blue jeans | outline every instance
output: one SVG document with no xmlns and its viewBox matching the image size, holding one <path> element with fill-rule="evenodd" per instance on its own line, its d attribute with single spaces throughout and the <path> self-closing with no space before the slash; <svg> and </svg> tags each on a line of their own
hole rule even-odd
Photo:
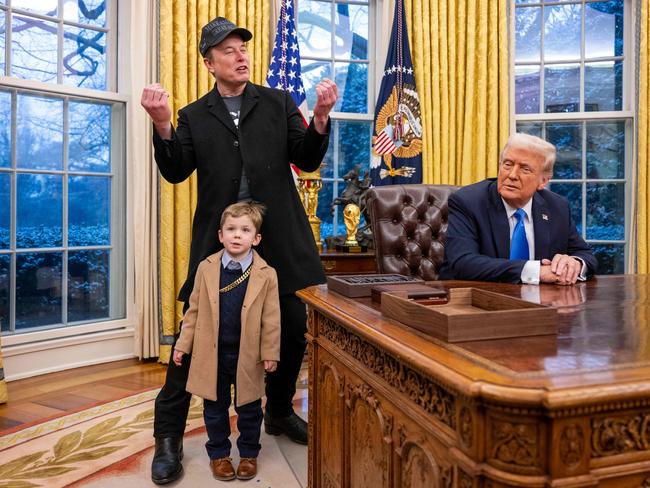
<svg viewBox="0 0 650 488">
<path fill-rule="evenodd" d="M 217 381 L 217 401 L 204 399 L 204 419 L 208 436 L 206 448 L 210 460 L 226 457 L 230 455 L 231 445 L 229 438 L 231 431 L 230 426 L 229 409 L 231 402 L 231 385 L 236 384 L 236 367 L 238 354 L 220 354 Z M 240 434 L 237 440 L 237 446 L 241 457 L 257 458 L 261 447 L 259 442 L 263 414 L 261 406 L 261 399 L 234 408 L 237 414 L 237 427 Z"/>
</svg>

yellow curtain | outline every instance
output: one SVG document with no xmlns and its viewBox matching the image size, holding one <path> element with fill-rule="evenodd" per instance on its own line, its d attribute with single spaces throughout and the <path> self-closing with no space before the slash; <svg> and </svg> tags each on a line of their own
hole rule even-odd
<svg viewBox="0 0 650 488">
<path fill-rule="evenodd" d="M 507 11 L 507 0 L 479 0 L 452 2 L 445 0 L 405 0 L 409 38 L 418 92 L 420 96 L 423 125 L 423 179 L 425 183 L 466 185 L 496 175 L 499 153 L 509 134 L 509 73 Z"/>
<path fill-rule="evenodd" d="M 648 225 L 650 201 L 650 187 L 648 166 L 650 162 L 650 109 L 649 105 L 650 79 L 650 71 L 648 65 L 650 61 L 650 46 L 649 42 L 650 30 L 650 17 L 648 1 L 641 2 L 639 57 L 638 135 L 638 167 L 637 176 L 638 180 L 637 193 L 638 206 L 636 215 L 637 235 L 637 272 L 643 274 L 650 273 L 650 230 Z"/>
<path fill-rule="evenodd" d="M 240 26 L 245 27 L 253 33 L 253 39 L 248 43 L 251 60 L 251 82 L 263 83 L 268 66 L 269 54 L 269 0 L 160 0 L 160 54 L 159 63 L 160 83 L 170 94 L 173 115 L 179 109 L 208 92 L 213 86 L 214 80 L 205 68 L 198 50 L 198 44 L 202 26 L 217 16 L 223 16 Z M 196 174 L 181 184 L 171 185 L 161 178 L 160 195 L 160 276 L 161 318 L 163 330 L 159 361 L 165 363 L 169 361 L 173 336 L 178 330 L 179 322 L 182 318 L 182 304 L 175 299 L 186 278 L 193 212 L 196 205 Z"/>
</svg>

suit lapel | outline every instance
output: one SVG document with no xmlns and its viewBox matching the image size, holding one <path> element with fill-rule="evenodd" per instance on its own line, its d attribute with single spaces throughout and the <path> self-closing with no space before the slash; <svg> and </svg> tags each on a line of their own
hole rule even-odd
<svg viewBox="0 0 650 488">
<path fill-rule="evenodd" d="M 203 274 L 209 299 L 213 322 L 212 323 L 216 325 L 218 323 L 219 313 L 219 299 L 220 277 L 221 258 L 223 254 L 223 249 L 217 253 L 207 258 L 210 264 L 208 269 Z"/>
<path fill-rule="evenodd" d="M 237 135 L 237 129 L 233 121 L 231 116 L 218 92 L 215 83 L 215 85 L 208 98 L 208 111 L 213 115 L 229 130 L 234 134 Z"/>
<path fill-rule="evenodd" d="M 532 210 L 535 239 L 535 259 L 540 260 L 544 258 L 549 258 L 550 254 L 550 215 L 544 199 L 539 193 L 535 193 L 533 199 Z"/>
<path fill-rule="evenodd" d="M 240 115 L 239 122 L 240 126 L 242 122 L 255 106 L 258 102 L 259 97 L 259 93 L 255 86 L 250 83 L 248 83 L 246 88 L 244 92 L 244 96 L 242 102 L 240 110 Z"/>
<path fill-rule="evenodd" d="M 495 180 L 490 186 L 489 192 L 490 196 L 490 206 L 488 210 L 494 240 L 498 258 L 509 258 L 510 252 L 510 232 L 507 215 L 503 203 L 497 190 L 497 183 Z"/>
</svg>

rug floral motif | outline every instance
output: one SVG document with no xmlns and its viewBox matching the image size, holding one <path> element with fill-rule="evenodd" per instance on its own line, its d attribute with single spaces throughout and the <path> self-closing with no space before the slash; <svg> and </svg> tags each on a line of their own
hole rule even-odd
<svg viewBox="0 0 650 488">
<path fill-rule="evenodd" d="M 0 488 L 62 487 L 91 474 L 101 465 L 117 461 L 153 445 L 153 403 L 158 390 L 152 390 L 49 421 L 26 429 L 0 436 Z M 186 430 L 198 429 L 202 424 L 202 399 L 193 396 L 191 403 Z"/>
</svg>

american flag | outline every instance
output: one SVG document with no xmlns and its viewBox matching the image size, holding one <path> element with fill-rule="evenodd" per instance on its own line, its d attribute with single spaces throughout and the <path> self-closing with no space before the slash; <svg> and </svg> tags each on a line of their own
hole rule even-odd
<svg viewBox="0 0 650 488">
<path fill-rule="evenodd" d="M 266 79 L 268 86 L 289 92 L 303 116 L 306 127 L 308 116 L 308 111 L 306 97 L 301 75 L 301 60 L 293 13 L 293 0 L 282 0 L 273 50 Z"/>
</svg>

